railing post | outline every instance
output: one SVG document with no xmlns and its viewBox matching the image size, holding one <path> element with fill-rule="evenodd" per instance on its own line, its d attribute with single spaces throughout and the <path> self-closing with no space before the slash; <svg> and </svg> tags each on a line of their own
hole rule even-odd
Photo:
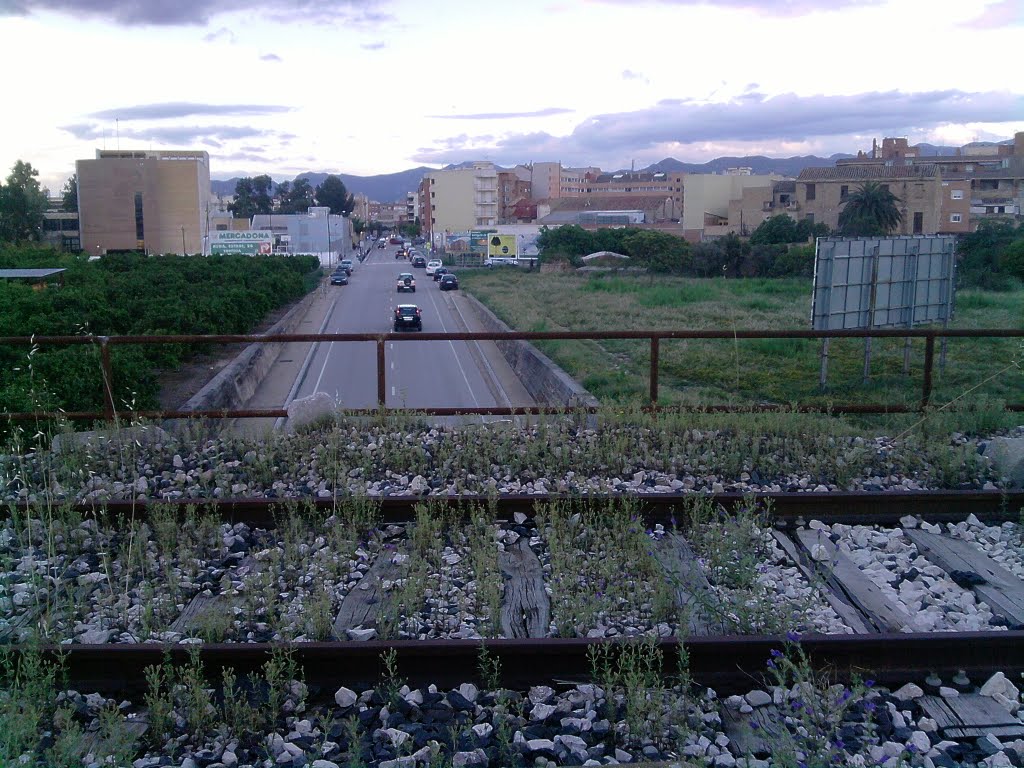
<svg viewBox="0 0 1024 768">
<path fill-rule="evenodd" d="M 658 399 L 658 377 L 660 346 L 658 336 L 652 336 L 650 342 L 650 360 L 649 391 L 650 401 L 652 406 L 656 406 Z"/>
<path fill-rule="evenodd" d="M 385 367 L 385 344 L 384 337 L 377 338 L 377 399 L 379 409 L 383 410 L 386 405 L 386 390 Z"/>
<path fill-rule="evenodd" d="M 928 406 L 932 391 L 932 382 L 934 359 L 935 337 L 933 334 L 929 334 L 926 338 L 924 366 L 924 374 L 922 392 L 921 408 L 922 410 Z"/>
<path fill-rule="evenodd" d="M 101 364 L 103 381 L 104 407 L 107 422 L 113 422 L 115 417 L 115 405 L 112 384 L 112 365 L 109 338 L 101 335 L 100 340 Z"/>
</svg>

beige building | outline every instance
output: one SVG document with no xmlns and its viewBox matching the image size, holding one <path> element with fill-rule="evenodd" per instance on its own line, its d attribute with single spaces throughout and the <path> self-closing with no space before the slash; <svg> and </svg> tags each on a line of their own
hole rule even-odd
<svg viewBox="0 0 1024 768">
<path fill-rule="evenodd" d="M 781 179 L 778 175 L 729 174 L 725 175 L 709 174 L 687 174 L 682 177 L 683 201 L 681 224 L 688 239 L 700 240 L 708 228 L 716 234 L 721 234 L 717 230 L 723 227 L 728 228 L 730 221 L 730 202 L 736 200 L 743 200 L 745 190 L 749 188 L 770 189 L 773 183 Z"/>
<path fill-rule="evenodd" d="M 906 235 L 947 233 L 952 234 L 969 231 L 970 181 L 960 174 L 944 180 L 939 166 L 932 164 L 894 166 L 874 165 L 845 165 L 832 168 L 805 168 L 796 181 L 795 199 L 791 203 L 790 213 L 798 220 L 808 219 L 815 223 L 823 223 L 833 230 L 838 228 L 840 212 L 847 197 L 867 181 L 878 182 L 898 198 L 902 222 L 894 235 Z"/>
<path fill-rule="evenodd" d="M 468 231 L 484 227 L 492 227 L 498 223 L 499 210 L 497 169 L 492 162 L 474 162 L 472 167 L 432 171 L 424 175 L 423 206 L 421 210 L 421 225 L 432 235 Z"/>
<path fill-rule="evenodd" d="M 203 253 L 208 230 L 207 213 L 210 208 L 210 183 L 209 154 L 204 151 L 163 151 L 97 150 L 95 159 L 76 161 L 79 195 L 79 212 L 82 250 L 94 256 L 110 251 L 139 250 L 148 253 Z"/>
<path fill-rule="evenodd" d="M 668 220 L 678 220 L 682 215 L 683 193 L 683 182 L 685 175 L 681 172 L 642 172 L 622 171 L 613 173 L 588 174 L 584 189 L 586 195 L 596 197 L 629 197 L 646 198 L 654 196 L 671 197 L 672 203 L 666 215 Z"/>
</svg>

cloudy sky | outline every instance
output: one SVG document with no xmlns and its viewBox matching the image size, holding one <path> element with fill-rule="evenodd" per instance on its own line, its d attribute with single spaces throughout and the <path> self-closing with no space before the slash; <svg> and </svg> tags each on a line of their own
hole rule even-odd
<svg viewBox="0 0 1024 768">
<path fill-rule="evenodd" d="M 336 0 L 0 0 L 0 39 L 4 40 L 6 117 L 0 124 L 0 171 L 4 176 L 18 158 L 32 163 L 44 184 L 58 190 L 78 159 L 93 157 L 97 148 L 205 149 L 210 153 L 213 178 L 269 173 L 281 181 L 308 170 L 366 175 L 479 159 L 505 164 L 547 160 L 612 169 L 647 165 L 669 156 L 698 163 L 725 154 L 797 155 L 855 151 L 886 135 L 947 144 L 1008 138 L 1024 128 L 1024 86 L 1019 77 L 1024 27 L 1024 0 L 714 0 Z"/>
</svg>

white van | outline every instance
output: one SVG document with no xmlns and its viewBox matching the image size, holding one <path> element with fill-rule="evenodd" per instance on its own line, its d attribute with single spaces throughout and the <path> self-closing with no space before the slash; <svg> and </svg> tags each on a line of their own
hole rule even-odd
<svg viewBox="0 0 1024 768">
<path fill-rule="evenodd" d="M 443 266 L 442 260 L 438 259 L 432 259 L 427 262 L 426 267 L 426 275 L 433 275 L 435 270 L 439 267 Z"/>
</svg>

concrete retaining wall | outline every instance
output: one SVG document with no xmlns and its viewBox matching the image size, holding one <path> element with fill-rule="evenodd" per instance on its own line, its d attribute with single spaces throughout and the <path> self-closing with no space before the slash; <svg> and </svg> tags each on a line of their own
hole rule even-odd
<svg viewBox="0 0 1024 768">
<path fill-rule="evenodd" d="M 573 408 L 599 405 L 597 399 L 545 355 L 528 342 L 520 340 L 495 341 L 498 348 L 537 404 Z M 483 331 L 496 332 L 508 332 L 512 330 L 487 308 L 472 296 L 464 295 L 476 313 Z"/>
<path fill-rule="evenodd" d="M 253 395 L 276 361 L 285 343 L 281 342 L 252 343 L 230 363 L 213 377 L 210 381 L 182 406 L 181 411 L 241 409 Z M 301 300 L 267 331 L 267 335 L 295 333 L 317 295 L 318 287 Z"/>
</svg>

